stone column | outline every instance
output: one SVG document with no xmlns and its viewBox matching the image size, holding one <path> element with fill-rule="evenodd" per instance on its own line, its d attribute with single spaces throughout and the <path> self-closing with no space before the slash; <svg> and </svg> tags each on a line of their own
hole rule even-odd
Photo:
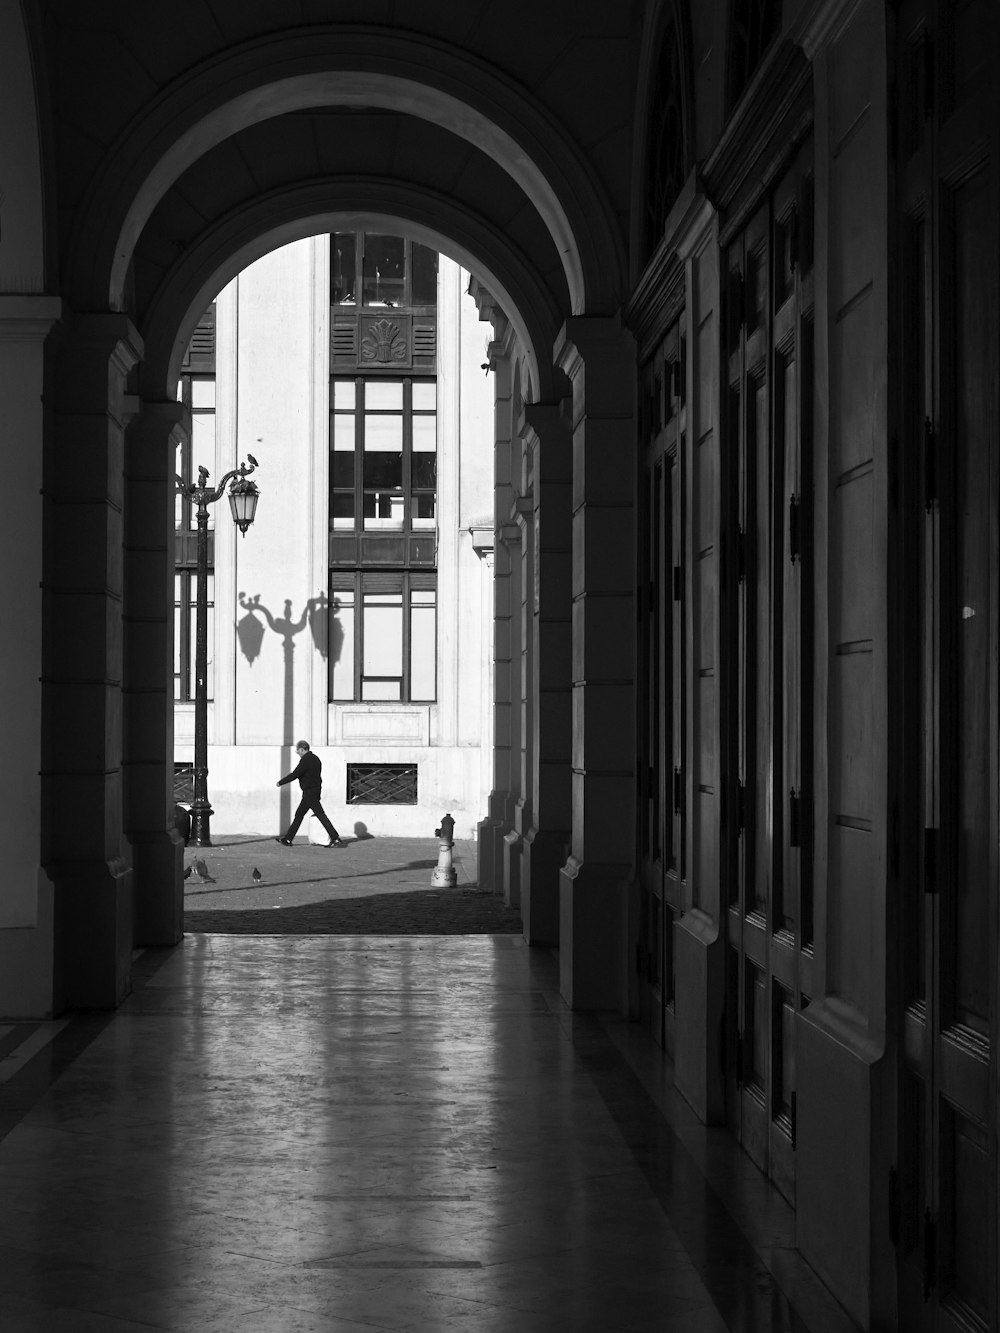
<svg viewBox="0 0 1000 1333">
<path fill-rule="evenodd" d="M 509 907 L 519 908 L 521 904 L 521 857 L 524 834 L 530 824 L 530 728 L 531 702 L 528 692 L 531 652 L 531 623 L 527 608 L 533 576 L 533 507 L 530 497 L 519 495 L 512 505 L 509 522 L 500 530 L 508 551 L 511 575 L 510 586 L 511 770 L 512 825 L 504 836 L 503 863 L 504 900 Z M 514 457 L 520 451 L 512 448 Z"/>
<path fill-rule="evenodd" d="M 141 355 L 141 341 L 124 315 L 100 314 L 75 317 L 50 369 L 55 412 L 44 464 L 44 590 L 42 842 L 44 863 L 54 884 L 56 1007 L 114 1007 L 129 991 L 133 942 L 132 871 L 123 830 L 123 540 L 125 377 Z"/>
<path fill-rule="evenodd" d="M 565 323 L 555 346 L 556 361 L 571 381 L 573 461 L 572 514 L 572 852 L 560 875 L 560 964 L 562 997 L 573 1007 L 627 1010 L 626 950 L 627 882 L 634 856 L 636 730 L 634 685 L 636 450 L 634 415 L 636 370 L 634 341 L 617 318 L 574 316 Z"/>
<path fill-rule="evenodd" d="M 562 404 L 532 404 L 525 407 L 525 441 L 532 457 L 532 576 L 525 605 L 530 619 L 532 646 L 527 694 L 532 703 L 528 748 L 530 756 L 529 821 L 523 836 L 521 867 L 521 913 L 525 940 L 534 945 L 559 945 L 560 871 L 566 860 L 571 834 L 572 686 L 572 445 L 569 400 Z"/>
<path fill-rule="evenodd" d="M 17 1018 L 45 1018 L 53 1014 L 53 947 L 52 886 L 40 863 L 42 755 L 41 751 L 43 611 L 39 590 L 43 575 L 43 514 L 42 489 L 44 352 L 46 337 L 61 313 L 61 302 L 52 296 L 0 296 L 0 399 L 3 403 L 6 444 L 4 456 L 5 519 L 0 529 L 6 618 L 6 649 L 0 656 L 0 750 L 7 759 L 0 771 L 0 797 L 9 825 L 18 833 L 4 847 L 4 872 L 0 880 L 0 1014 Z"/>
<path fill-rule="evenodd" d="M 126 434 L 125 475 L 124 681 L 123 686 L 124 721 L 123 787 L 126 834 L 132 847 L 135 944 L 165 946 L 176 944 L 183 936 L 183 842 L 173 827 L 173 741 L 174 727 L 173 638 L 174 572 L 172 531 L 174 526 L 176 450 L 184 410 L 179 402 L 141 403 L 139 415 L 130 423 Z"/>
<path fill-rule="evenodd" d="M 495 470 L 494 511 L 497 535 L 494 555 L 495 591 L 494 614 L 494 756 L 494 776 L 487 817 L 479 823 L 477 831 L 479 877 L 481 886 L 498 894 L 504 891 L 504 837 L 513 825 L 515 799 L 515 755 L 513 749 L 514 697 L 512 636 L 515 601 L 512 585 L 513 570 L 509 540 L 518 533 L 509 520 L 513 496 L 512 478 L 513 456 L 511 411 L 513 331 L 500 311 L 492 307 L 491 316 L 498 336 L 489 346 L 489 361 L 495 377 Z"/>
</svg>

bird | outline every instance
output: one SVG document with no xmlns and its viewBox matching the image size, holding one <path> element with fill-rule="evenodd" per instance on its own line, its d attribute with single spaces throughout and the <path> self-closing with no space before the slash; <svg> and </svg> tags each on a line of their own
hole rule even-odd
<svg viewBox="0 0 1000 1333">
<path fill-rule="evenodd" d="M 188 865 L 184 870 L 183 874 L 183 878 L 186 880 L 191 876 L 192 872 L 192 866 Z"/>
<path fill-rule="evenodd" d="M 195 871 L 199 877 L 203 882 L 214 883 L 214 879 L 210 874 L 207 866 L 203 858 L 198 858 L 194 864 Z"/>
<path fill-rule="evenodd" d="M 259 884 L 262 879 L 262 875 L 260 871 L 257 867 L 254 867 L 252 873 L 252 878 L 255 884 Z"/>
<path fill-rule="evenodd" d="M 247 458 L 250 464 L 254 467 L 259 466 L 258 462 L 252 454 L 248 452 L 247 454 Z"/>
</svg>

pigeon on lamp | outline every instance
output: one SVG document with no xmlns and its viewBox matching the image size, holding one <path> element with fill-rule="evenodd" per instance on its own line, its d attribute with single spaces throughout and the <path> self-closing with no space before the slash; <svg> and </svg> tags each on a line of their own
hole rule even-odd
<svg viewBox="0 0 1000 1333">
<path fill-rule="evenodd" d="M 203 882 L 210 883 L 215 883 L 214 879 L 210 874 L 203 858 L 199 858 L 195 861 L 194 868 L 196 873 Z"/>
<path fill-rule="evenodd" d="M 254 467 L 259 466 L 258 462 L 252 454 L 248 452 L 247 454 L 247 458 L 250 464 Z"/>
<path fill-rule="evenodd" d="M 257 867 L 254 867 L 252 873 L 252 878 L 255 884 L 259 884 L 262 879 L 262 875 L 260 871 Z"/>
</svg>

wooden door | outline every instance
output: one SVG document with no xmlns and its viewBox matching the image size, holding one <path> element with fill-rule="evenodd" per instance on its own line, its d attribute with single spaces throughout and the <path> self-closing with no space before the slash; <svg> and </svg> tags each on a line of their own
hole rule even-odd
<svg viewBox="0 0 1000 1333">
<path fill-rule="evenodd" d="M 998 488 L 1000 484 L 1000 208 L 997 203 L 1000 102 L 997 91 L 998 13 L 988 0 L 941 4 L 910 0 L 899 7 L 897 35 L 899 232 L 900 458 L 897 466 L 903 541 L 901 571 L 905 618 L 900 668 L 900 993 L 899 1154 L 893 1177 L 901 1326 L 918 1331 L 987 1330 L 997 1328 L 997 1064 L 998 706 Z"/>
<path fill-rule="evenodd" d="M 727 631 L 727 812 L 724 831 L 729 898 L 727 912 L 727 1022 L 731 1057 L 727 1063 L 727 1105 L 730 1124 L 749 1154 L 791 1200 L 794 1196 L 795 1078 L 795 1014 L 807 1002 L 811 936 L 808 841 L 810 751 L 808 743 L 809 695 L 809 431 L 811 420 L 812 189 L 811 152 L 806 145 L 761 208 L 728 244 L 726 346 L 728 379 L 726 417 L 732 510 L 728 524 Z"/>
<path fill-rule="evenodd" d="M 641 545 L 639 591 L 642 686 L 640 701 L 640 920 L 637 959 L 641 1014 L 658 1043 L 672 1050 L 673 994 L 672 925 L 682 905 L 684 867 L 683 768 L 684 677 L 682 667 L 684 638 L 682 493 L 681 472 L 684 425 L 683 325 L 680 320 L 673 325 L 645 369 L 643 377 L 644 466 L 642 476 L 643 540 Z"/>
</svg>

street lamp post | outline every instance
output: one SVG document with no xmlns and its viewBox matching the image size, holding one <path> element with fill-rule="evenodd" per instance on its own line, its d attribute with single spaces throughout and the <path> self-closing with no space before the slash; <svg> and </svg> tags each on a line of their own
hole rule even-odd
<svg viewBox="0 0 1000 1333">
<path fill-rule="evenodd" d="M 221 497 L 227 481 L 232 479 L 228 496 L 233 519 L 243 535 L 253 521 L 259 494 L 255 483 L 247 477 L 258 465 L 252 454 L 247 454 L 250 466 L 243 464 L 223 476 L 217 487 L 209 486 L 207 469 L 200 465 L 198 483 L 187 483 L 177 477 L 177 491 L 196 504 L 197 532 L 195 692 L 194 788 L 191 815 L 191 841 L 198 847 L 211 846 L 210 817 L 213 813 L 207 793 L 207 631 L 208 507 Z"/>
</svg>

